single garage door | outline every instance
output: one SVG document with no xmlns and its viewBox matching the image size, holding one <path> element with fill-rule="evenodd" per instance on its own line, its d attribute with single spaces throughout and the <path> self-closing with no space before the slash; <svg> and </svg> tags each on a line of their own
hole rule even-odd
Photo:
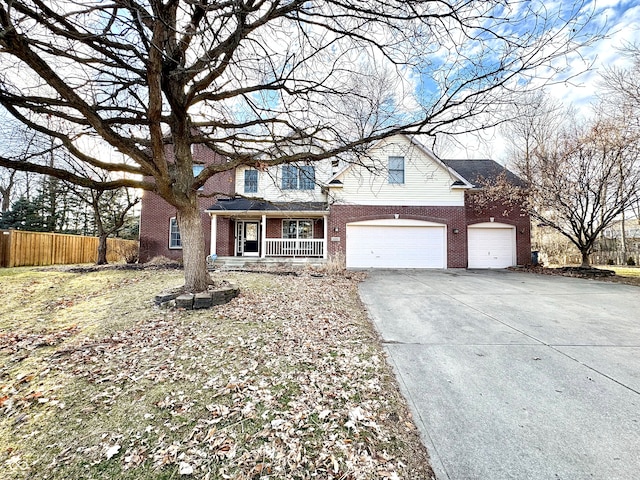
<svg viewBox="0 0 640 480">
<path fill-rule="evenodd" d="M 468 227 L 468 268 L 479 268 L 483 269 L 494 268 L 505 268 L 516 264 L 516 250 L 515 227 L 509 225 L 497 223 L 482 223 Z"/>
<path fill-rule="evenodd" d="M 346 231 L 346 262 L 347 268 L 446 268 L 446 229 L 444 225 L 413 220 L 396 220 L 390 219 L 359 222 L 347 224 Z"/>
</svg>

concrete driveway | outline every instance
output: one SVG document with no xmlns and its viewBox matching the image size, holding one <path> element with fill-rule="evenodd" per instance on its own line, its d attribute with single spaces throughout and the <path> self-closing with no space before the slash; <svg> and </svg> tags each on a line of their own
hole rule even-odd
<svg viewBox="0 0 640 480">
<path fill-rule="evenodd" d="M 360 287 L 360 295 L 377 327 L 429 451 L 438 480 L 560 479 L 567 480 L 640 478 L 640 288 L 589 280 L 500 271 L 373 271 Z"/>
</svg>

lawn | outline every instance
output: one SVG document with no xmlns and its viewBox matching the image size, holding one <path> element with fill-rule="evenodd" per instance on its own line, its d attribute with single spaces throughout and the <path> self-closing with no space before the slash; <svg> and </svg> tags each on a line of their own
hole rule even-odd
<svg viewBox="0 0 640 480">
<path fill-rule="evenodd" d="M 619 283 L 640 286 L 640 267 L 627 267 L 617 266 L 604 265 L 600 266 L 597 266 L 597 268 L 612 270 L 616 273 L 614 277 L 605 277 L 603 280 Z"/>
<path fill-rule="evenodd" d="M 616 272 L 616 275 L 631 278 L 640 278 L 640 267 L 631 267 L 609 266 L 603 266 L 600 268 L 605 268 Z"/>
<path fill-rule="evenodd" d="M 182 272 L 168 270 L 71 272 L 58 269 L 0 269 L 0 413 L 0 469 L 3 479 L 160 479 L 181 478 L 226 479 L 423 479 L 431 477 L 427 457 L 376 336 L 357 295 L 357 279 L 339 275 L 277 275 L 265 273 L 213 273 L 215 279 L 235 280 L 243 293 L 230 303 L 203 312 L 156 308 L 150 300 L 161 289 L 180 285 Z"/>
</svg>

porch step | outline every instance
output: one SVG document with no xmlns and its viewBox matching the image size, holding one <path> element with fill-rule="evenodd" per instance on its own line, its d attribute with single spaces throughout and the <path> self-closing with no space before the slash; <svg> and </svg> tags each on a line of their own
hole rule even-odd
<svg viewBox="0 0 640 480">
<path fill-rule="evenodd" d="M 310 265 L 315 266 L 324 264 L 327 260 L 320 258 L 300 258 L 278 257 L 259 258 L 255 257 L 218 257 L 213 263 L 213 268 L 227 269 L 246 268 L 259 265 L 265 266 L 274 265 L 291 265 L 292 267 Z"/>
</svg>

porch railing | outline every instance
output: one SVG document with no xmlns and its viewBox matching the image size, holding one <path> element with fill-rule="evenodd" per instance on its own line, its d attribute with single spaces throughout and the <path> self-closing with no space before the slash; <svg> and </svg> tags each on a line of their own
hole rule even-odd
<svg viewBox="0 0 640 480">
<path fill-rule="evenodd" d="M 324 250 L 324 239 L 266 239 L 266 251 L 265 256 L 300 257 L 322 257 Z"/>
</svg>

